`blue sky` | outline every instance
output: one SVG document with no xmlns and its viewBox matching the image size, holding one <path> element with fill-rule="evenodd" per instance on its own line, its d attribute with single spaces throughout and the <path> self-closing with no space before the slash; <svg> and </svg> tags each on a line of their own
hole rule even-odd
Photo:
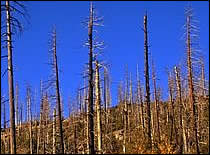
<svg viewBox="0 0 210 155">
<path fill-rule="evenodd" d="M 185 22 L 184 9 L 189 3 L 188 1 L 135 1 L 98 1 L 93 3 L 99 15 L 104 17 L 104 27 L 97 28 L 100 39 L 104 41 L 106 45 L 101 58 L 110 65 L 112 104 L 116 105 L 117 99 L 117 87 L 120 81 L 124 79 L 125 71 L 125 65 L 128 64 L 128 71 L 132 73 L 133 80 L 136 80 L 136 65 L 139 64 L 141 79 L 143 81 L 144 48 L 143 44 L 144 35 L 141 29 L 143 26 L 143 17 L 146 10 L 148 14 L 149 43 L 150 45 L 149 52 L 151 53 L 156 65 L 157 75 L 159 79 L 158 83 L 164 90 L 164 97 L 167 97 L 167 75 L 165 71 L 166 66 L 171 67 L 180 62 L 184 56 L 184 40 L 180 38 L 184 32 L 183 26 Z M 29 10 L 30 18 L 30 25 L 26 25 L 26 29 L 22 35 L 14 38 L 15 39 L 13 56 L 14 60 L 14 81 L 18 81 L 20 88 L 21 101 L 25 101 L 26 87 L 26 83 L 30 83 L 34 89 L 35 87 L 39 92 L 40 79 L 46 80 L 51 72 L 50 66 L 46 65 L 49 59 L 48 54 L 49 47 L 48 42 L 50 38 L 49 32 L 50 32 L 53 24 L 56 24 L 58 45 L 57 50 L 59 67 L 61 71 L 60 73 L 60 80 L 61 94 L 63 97 L 65 110 L 67 106 L 67 100 L 69 96 L 75 97 L 77 88 L 82 85 L 83 80 L 81 76 L 84 66 L 88 61 L 88 48 L 81 46 L 87 38 L 87 29 L 83 27 L 81 23 L 89 14 L 89 2 L 85 1 L 36 1 L 28 1 L 24 2 Z M 205 58 L 205 69 L 207 77 L 209 76 L 209 3 L 208 1 L 190 1 L 196 17 L 199 21 L 200 31 L 200 46 Z M 2 80 L 2 94 L 7 96 L 7 74 Z M 2 70 L 6 68 L 6 61 L 3 59 Z M 63 112 L 66 116 L 67 111 Z"/>
</svg>

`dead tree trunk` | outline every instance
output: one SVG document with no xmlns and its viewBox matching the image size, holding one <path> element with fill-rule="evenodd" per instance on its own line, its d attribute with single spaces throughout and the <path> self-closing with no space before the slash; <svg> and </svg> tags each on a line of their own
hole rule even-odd
<svg viewBox="0 0 210 155">
<path fill-rule="evenodd" d="M 27 103 L 28 107 L 29 121 L 29 139 L 30 143 L 29 141 L 30 154 L 33 154 L 33 141 L 32 138 L 33 140 L 32 136 L 33 132 L 32 134 L 32 119 L 31 104 L 31 90 L 28 86 L 27 89 Z"/>
<path fill-rule="evenodd" d="M 124 100 L 123 115 L 124 130 L 123 133 L 123 153 L 126 154 L 127 150 L 127 138 L 128 122 L 128 102 L 127 104 L 128 98 L 128 79 L 126 75 L 126 83 L 124 95 Z"/>
<path fill-rule="evenodd" d="M 86 117 L 86 121 L 87 125 L 86 123 L 86 129 L 87 143 L 87 154 L 90 154 L 90 150 L 89 143 L 90 140 L 88 139 L 90 139 L 89 134 L 89 114 L 88 101 L 87 103 L 86 99 L 88 99 L 88 95 L 86 95 L 85 98 L 86 111 L 86 115 L 87 113 Z"/>
<path fill-rule="evenodd" d="M 127 102 L 128 101 L 124 100 L 125 104 L 124 102 L 123 115 L 124 128 L 123 137 L 123 153 L 126 154 L 127 150 L 126 144 L 127 142 L 126 143 L 127 137 Z"/>
<path fill-rule="evenodd" d="M 13 77 L 13 69 L 12 52 L 12 40 L 11 35 L 12 37 L 11 30 L 11 26 L 10 5 L 10 1 L 7 0 L 6 3 L 6 10 L 7 28 L 7 39 L 8 57 L 8 79 L 9 91 L 9 95 L 10 113 L 10 136 L 11 150 L 11 154 L 16 154 L 16 136 L 15 131 L 16 133 L 15 124 L 15 117 L 14 100 L 14 94 Z"/>
<path fill-rule="evenodd" d="M 143 92 L 141 86 L 140 88 L 140 93 L 139 91 L 140 95 L 140 99 L 141 109 L 141 115 L 142 125 L 143 131 L 145 134 L 144 130 L 145 126 L 145 120 L 144 113 L 144 109 L 143 96 Z"/>
<path fill-rule="evenodd" d="M 104 67 L 104 89 L 103 94 L 104 92 L 103 96 L 104 94 L 103 100 L 104 98 L 104 125 L 105 123 L 104 130 L 104 134 L 107 135 L 108 131 L 108 112 L 107 108 L 108 108 L 107 104 L 107 100 L 108 96 L 107 98 L 108 89 L 107 91 L 108 87 L 108 76 L 107 69 L 108 68 Z M 107 144 L 106 142 L 104 148 L 107 148 Z"/>
<path fill-rule="evenodd" d="M 129 92 L 130 90 L 129 97 L 129 103 L 131 107 L 131 115 L 132 115 L 134 111 L 133 100 L 133 95 L 132 91 L 133 93 L 132 86 L 132 77 L 130 72 L 130 80 L 129 87 L 130 85 Z"/>
<path fill-rule="evenodd" d="M 58 68 L 57 60 L 56 47 L 56 31 L 54 28 L 53 35 L 53 48 L 54 62 L 53 60 L 54 64 L 55 73 L 56 81 L 56 97 L 58 112 L 58 121 L 59 127 L 60 139 L 61 151 L 60 153 L 64 154 L 64 147 L 63 134 L 62 123 L 61 104 L 59 87 L 59 83 Z"/>
<path fill-rule="evenodd" d="M 98 144 L 98 153 L 101 154 L 102 152 L 102 133 L 101 118 L 101 100 L 100 87 L 99 68 L 99 64 L 97 60 L 96 62 L 96 66 L 95 85 L 96 101 L 95 100 L 96 104 L 97 122 L 97 134 L 98 142 L 97 140 Z"/>
<path fill-rule="evenodd" d="M 78 153 L 77 146 L 77 126 L 76 122 L 77 124 L 76 119 L 76 111 L 73 115 L 73 133 L 74 141 L 73 139 L 74 143 L 74 154 L 77 154 Z"/>
<path fill-rule="evenodd" d="M 18 85 L 16 82 L 16 93 L 15 97 L 16 95 L 15 99 L 16 111 L 15 109 L 16 119 L 16 124 L 19 129 L 18 124 L 19 126 L 19 116 L 18 118 L 19 114 L 19 108 L 18 104 L 19 94 L 18 89 Z"/>
<path fill-rule="evenodd" d="M 152 134 L 151 123 L 151 119 L 150 102 L 150 93 L 149 76 L 149 70 L 148 53 L 148 42 L 147 21 L 147 15 L 145 15 L 144 18 L 144 49 L 145 59 L 144 57 L 145 61 L 145 83 L 146 93 L 145 100 L 146 98 L 147 112 L 147 132 L 149 149 L 152 149 Z"/>
<path fill-rule="evenodd" d="M 42 130 L 42 122 L 43 118 L 42 120 L 43 114 L 43 88 L 42 79 L 40 82 L 40 97 L 41 95 L 40 100 L 40 104 L 41 102 L 40 107 L 40 115 L 39 126 L 37 136 L 37 146 L 36 151 L 38 155 L 39 153 L 41 144 Z"/>
<path fill-rule="evenodd" d="M 176 143 L 177 144 L 178 144 L 177 133 L 175 121 L 175 113 L 174 102 L 173 91 L 174 87 L 171 73 L 170 71 L 168 77 L 169 94 L 171 109 L 171 113 L 169 113 L 169 118 L 171 122 L 170 128 L 171 126 L 170 135 L 170 143 L 172 143 L 173 136 L 173 132 L 174 132 Z"/>
<path fill-rule="evenodd" d="M 37 148 L 38 138 L 38 116 L 36 114 L 35 127 L 35 140 L 36 142 L 35 145 L 36 143 L 35 148 Z M 35 153 L 38 154 L 37 151 L 37 149 L 35 149 Z"/>
<path fill-rule="evenodd" d="M 185 123 L 183 115 L 183 111 L 182 108 L 183 110 L 182 95 L 182 90 L 181 83 L 180 72 L 178 68 L 179 67 L 175 67 L 176 80 L 177 90 L 178 95 L 179 109 L 179 119 L 180 133 L 181 131 L 180 136 L 181 134 L 180 139 L 180 152 L 184 154 L 185 153 L 187 153 L 187 144 L 186 140 L 185 127 Z"/>
<path fill-rule="evenodd" d="M 189 101 L 192 111 L 192 118 L 193 128 L 195 140 L 196 146 L 196 150 L 197 154 L 200 154 L 198 138 L 198 134 L 197 121 L 198 116 L 197 111 L 195 98 L 194 91 L 193 80 L 193 76 L 192 59 L 192 50 L 191 45 L 192 47 L 191 40 L 191 27 L 192 29 L 191 20 L 191 15 L 188 15 L 187 18 L 187 50 L 187 59 L 188 75 L 188 79 L 189 97 Z"/>
<path fill-rule="evenodd" d="M 88 34 L 89 40 L 88 38 L 89 44 L 89 81 L 88 98 L 88 123 L 89 133 L 88 131 L 89 139 L 89 149 L 90 149 L 89 153 L 91 154 L 95 154 L 94 143 L 94 120 L 93 99 L 93 33 L 93 7 L 91 2 L 90 10 L 90 14 L 88 28 Z"/>
<path fill-rule="evenodd" d="M 139 109 L 140 107 L 138 114 L 139 112 L 139 119 L 140 121 L 139 122 L 142 128 L 143 134 L 144 132 L 144 125 L 145 127 L 144 122 L 144 109 L 143 100 L 142 93 L 141 82 L 139 77 L 138 64 L 137 67 L 137 98 L 140 105 L 139 104 Z"/>
<path fill-rule="evenodd" d="M 53 154 L 56 154 L 56 109 L 54 109 L 53 114 Z"/>
<path fill-rule="evenodd" d="M 128 136 L 127 134 L 128 138 L 128 142 L 130 143 L 131 141 L 131 137 L 130 133 L 131 123 L 130 119 L 131 115 L 131 93 L 132 95 L 131 91 L 132 87 L 131 88 L 131 83 L 129 83 L 128 70 L 127 71 L 126 83 L 127 87 L 127 93 L 128 95 L 126 100 L 127 106 L 127 128 Z"/>
<path fill-rule="evenodd" d="M 105 67 L 104 69 L 104 104 L 105 118 L 105 122 L 108 122 L 106 121 L 107 117 L 107 112 L 106 114 L 107 110 L 107 71 Z"/>
<path fill-rule="evenodd" d="M 32 131 L 32 125 L 34 125 L 32 123 L 33 120 L 32 120 L 31 103 L 30 103 L 30 153 L 33 154 L 33 131 Z M 30 101 L 31 102 L 31 101 Z"/>
<path fill-rule="evenodd" d="M 156 79 L 155 70 L 154 63 L 152 63 L 152 76 L 154 91 L 155 105 L 156 116 L 157 124 L 158 141 L 160 144 L 160 139 L 161 141 L 160 136 L 160 123 L 159 120 L 160 122 L 159 117 L 159 111 L 160 111 L 158 98 L 157 93 L 156 83 Z"/>
<path fill-rule="evenodd" d="M 85 130 L 87 132 L 83 133 L 86 135 L 84 135 L 86 138 L 86 142 L 85 140 L 86 144 L 86 152 L 84 152 L 88 154 L 90 153 L 89 144 L 89 125 L 88 116 L 89 112 L 88 105 L 88 101 L 87 103 L 88 98 L 87 95 L 88 97 L 87 93 L 90 91 L 87 92 L 85 88 L 86 86 L 86 82 L 85 78 L 84 79 L 84 89 L 83 94 L 84 98 L 83 96 L 84 110 L 85 114 L 84 115 L 84 126 L 86 127 Z M 84 72 L 84 77 L 85 77 L 85 70 Z"/>
<path fill-rule="evenodd" d="M 201 61 L 201 94 L 204 98 L 205 96 L 205 76 L 204 65 L 203 58 Z"/>
<path fill-rule="evenodd" d="M 16 111 L 15 109 L 16 121 L 17 130 L 18 134 L 17 132 L 19 138 L 20 134 L 20 128 L 19 124 L 20 126 L 19 115 L 19 90 L 18 83 L 16 83 L 16 93 L 15 97 Z"/>
<path fill-rule="evenodd" d="M 20 130 L 19 135 L 20 137 L 21 135 L 22 126 L 23 118 L 23 104 L 24 103 L 20 102 L 20 113 L 19 111 L 20 115 L 20 123 L 19 132 Z"/>
</svg>

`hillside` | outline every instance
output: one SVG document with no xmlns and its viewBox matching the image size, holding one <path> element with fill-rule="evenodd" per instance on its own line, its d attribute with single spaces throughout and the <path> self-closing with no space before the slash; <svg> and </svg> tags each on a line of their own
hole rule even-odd
<svg viewBox="0 0 210 155">
<path fill-rule="evenodd" d="M 156 115 L 154 103 L 151 103 L 153 136 L 153 148 L 152 152 L 147 150 L 147 139 L 145 133 L 145 128 L 142 127 L 140 107 L 140 104 L 133 103 L 128 110 L 130 123 L 128 124 L 128 128 L 126 134 L 126 154 L 145 154 L 149 153 L 162 154 L 176 154 L 180 153 L 180 145 L 176 143 L 176 136 L 178 136 L 178 143 L 180 143 L 180 138 L 179 117 L 178 106 L 175 102 L 175 120 L 176 132 L 172 128 L 171 121 L 170 104 L 167 102 L 160 102 L 160 142 L 158 142 L 157 136 L 156 119 L 155 114 Z M 107 114 L 107 123 L 105 120 L 104 108 L 102 111 L 102 145 L 103 153 L 108 154 L 116 154 L 123 153 L 124 126 L 123 117 L 123 103 L 121 103 L 115 107 L 109 108 Z M 65 149 L 65 153 L 70 154 L 74 153 L 79 154 L 87 153 L 87 114 L 78 112 L 63 120 L 63 127 Z M 47 124 L 44 125 L 40 132 L 40 120 L 32 122 L 33 126 L 32 130 L 33 144 L 33 153 L 37 154 L 37 144 L 39 137 L 39 153 L 52 154 L 53 138 L 53 130 L 52 119 L 49 119 Z M 202 119 L 199 119 L 199 135 L 200 149 L 201 153 L 208 153 L 209 151 L 209 98 L 202 98 L 202 111 Z M 17 136 L 17 153 L 21 153 L 26 154 L 30 153 L 30 147 L 29 133 L 30 123 L 24 123 L 20 126 L 16 126 Z M 9 153 L 9 138 L 8 133 L 9 129 L 7 129 L 2 131 L 2 153 Z M 191 134 L 192 131 L 189 125 L 187 125 L 186 132 L 188 136 L 189 145 L 189 152 L 195 152 L 193 141 Z M 57 133 L 56 140 L 57 152 L 59 149 L 58 134 Z M 95 138 L 95 144 L 97 144 L 97 138 Z M 97 135 L 96 129 L 95 127 L 95 135 Z M 56 132 L 58 133 L 58 128 L 56 128 Z M 144 106 L 144 112 L 146 110 Z"/>
</svg>

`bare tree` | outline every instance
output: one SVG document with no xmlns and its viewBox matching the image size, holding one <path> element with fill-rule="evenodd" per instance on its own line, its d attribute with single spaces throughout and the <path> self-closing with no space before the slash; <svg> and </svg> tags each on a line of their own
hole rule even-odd
<svg viewBox="0 0 210 155">
<path fill-rule="evenodd" d="M 16 107 L 15 113 L 16 115 L 16 124 L 18 127 L 19 123 L 19 117 L 18 117 L 19 115 L 18 110 L 19 112 L 19 107 L 18 103 L 19 105 L 18 99 L 19 101 L 19 92 L 18 83 L 16 83 L 16 95 L 15 99 L 16 103 L 15 101 Z"/>
<path fill-rule="evenodd" d="M 97 134 L 98 142 L 97 140 L 98 144 L 98 153 L 101 154 L 102 152 L 102 133 L 101 118 L 101 100 L 100 85 L 100 81 L 99 64 L 97 60 L 96 61 L 96 68 L 95 83 L 95 88 L 96 102 L 95 100 L 96 104 L 95 102 L 96 106 L 97 120 Z"/>
<path fill-rule="evenodd" d="M 170 128 L 171 126 L 170 133 L 170 143 L 172 143 L 173 135 L 174 132 L 176 143 L 177 144 L 178 144 L 177 133 L 176 123 L 175 116 L 174 98 L 174 80 L 172 78 L 172 72 L 169 71 L 168 74 L 168 79 L 169 95 L 169 100 L 171 108 L 169 111 L 170 111 L 169 114 L 169 120 L 171 121 Z"/>
<path fill-rule="evenodd" d="M 127 100 L 128 96 L 126 95 L 128 95 L 127 91 L 128 91 L 127 87 L 125 87 L 124 100 L 123 115 L 123 122 L 124 126 L 123 124 L 124 129 L 122 130 L 124 130 L 123 133 L 123 153 L 125 154 L 127 151 L 126 142 L 127 144 L 127 137 L 128 123 L 128 109 Z"/>
<path fill-rule="evenodd" d="M 192 58 L 192 34 L 193 30 L 192 19 L 192 8 L 189 8 L 186 13 L 186 39 L 187 55 L 187 59 L 188 77 L 188 83 L 189 103 L 192 110 L 192 116 L 193 130 L 195 139 L 196 149 L 196 153 L 199 154 L 200 154 L 199 144 L 198 135 L 198 125 L 197 127 L 198 120 L 198 116 L 196 104 L 194 88 L 193 79 L 193 75 Z"/>
<path fill-rule="evenodd" d="M 42 120 L 43 106 L 43 83 L 41 79 L 40 82 L 40 104 L 41 102 L 40 107 L 40 117 L 38 130 L 37 137 L 37 146 L 36 150 L 37 154 L 39 154 L 41 141 L 42 126 Z"/>
<path fill-rule="evenodd" d="M 200 86 L 201 90 L 200 94 L 204 97 L 205 97 L 205 90 L 206 92 L 205 83 L 205 74 L 204 67 L 204 63 L 203 56 L 200 61 L 201 67 L 201 75 Z"/>
<path fill-rule="evenodd" d="M 15 132 L 16 134 L 15 125 L 15 117 L 14 100 L 14 95 L 13 78 L 13 72 L 12 49 L 12 40 L 11 27 L 11 23 L 10 6 L 10 1 L 6 1 L 6 5 L 7 23 L 7 37 L 8 57 L 8 76 L 9 94 L 10 112 L 10 136 L 11 150 L 11 154 L 16 154 L 16 139 Z"/>
<path fill-rule="evenodd" d="M 56 154 L 56 109 L 54 109 L 53 114 L 53 154 Z"/>
<path fill-rule="evenodd" d="M 159 115 L 159 110 L 160 110 L 159 106 L 159 102 L 157 93 L 156 82 L 156 75 L 155 70 L 154 61 L 152 61 L 152 76 L 153 84 L 154 92 L 155 106 L 156 118 L 157 122 L 157 126 L 158 140 L 159 144 L 161 140 L 160 137 L 160 121 L 159 118 L 160 120 Z"/>
<path fill-rule="evenodd" d="M 30 154 L 33 154 L 33 137 L 32 134 L 33 136 L 32 129 L 32 112 L 31 107 L 32 101 L 31 94 L 31 90 L 30 86 L 27 86 L 27 100 L 28 114 L 29 128 L 29 142 L 30 140 L 29 146 L 30 150 Z"/>
<path fill-rule="evenodd" d="M 53 61 L 56 80 L 55 82 L 56 84 L 56 99 L 58 111 L 58 123 L 59 127 L 60 139 L 61 149 L 61 153 L 64 154 L 64 147 L 63 132 L 61 111 L 61 103 L 59 87 L 59 82 L 58 69 L 56 49 L 56 29 L 54 28 L 52 33 L 53 45 Z"/>
<path fill-rule="evenodd" d="M 94 129 L 93 112 L 93 33 L 93 7 L 91 2 L 90 9 L 90 14 L 88 28 L 88 34 L 89 40 L 88 38 L 89 44 L 89 81 L 88 98 L 88 119 L 89 137 L 89 144 L 90 154 L 95 154 L 94 143 Z"/>
<path fill-rule="evenodd" d="M 183 109 L 184 105 L 183 107 L 182 96 L 182 92 L 181 81 L 180 72 L 179 68 L 175 66 L 174 71 L 175 71 L 176 79 L 177 92 L 179 107 L 179 119 L 180 133 L 181 131 L 180 136 L 181 134 L 180 139 L 180 152 L 183 153 L 187 153 L 187 143 L 185 131 L 185 121 L 183 117 Z"/>
<path fill-rule="evenodd" d="M 138 99 L 140 103 L 140 112 L 141 114 L 140 115 L 141 119 L 140 117 L 142 129 L 143 133 L 144 133 L 145 124 L 144 111 L 143 96 L 143 94 L 141 93 L 143 93 L 141 85 L 141 82 L 139 76 L 138 65 L 137 68 L 137 91 Z"/>
<path fill-rule="evenodd" d="M 144 17 L 144 49 L 145 59 L 144 57 L 145 61 L 145 83 L 146 93 L 145 100 L 146 98 L 147 112 L 147 132 L 149 149 L 152 149 L 152 135 L 151 122 L 151 118 L 150 101 L 150 93 L 149 76 L 149 70 L 148 53 L 148 38 L 147 21 L 147 13 Z"/>
<path fill-rule="evenodd" d="M 2 39 L 3 38 L 1 43 L 6 43 L 6 45 L 8 53 L 5 57 L 9 58 L 8 59 L 8 65 L 7 69 L 8 73 L 8 84 L 10 111 L 10 137 L 11 149 L 11 153 L 14 154 L 16 153 L 16 141 L 15 132 L 16 134 L 15 127 L 15 116 L 14 97 L 14 85 L 13 78 L 14 80 L 13 73 L 13 48 L 12 43 L 13 40 L 12 35 L 18 32 L 18 31 L 22 32 L 23 28 L 22 24 L 20 22 L 15 16 L 15 14 L 21 15 L 22 16 L 26 19 L 25 17 L 27 16 L 26 11 L 26 9 L 24 5 L 17 1 L 11 2 L 7 0 L 5 3 L 1 3 L 1 17 L 3 16 L 2 12 L 6 11 L 5 20 L 7 22 L 3 23 L 1 21 L 1 29 L 3 33 L 1 35 Z"/>
</svg>

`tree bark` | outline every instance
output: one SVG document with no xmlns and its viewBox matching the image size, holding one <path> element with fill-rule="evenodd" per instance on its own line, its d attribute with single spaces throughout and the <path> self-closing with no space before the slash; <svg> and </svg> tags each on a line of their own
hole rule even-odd
<svg viewBox="0 0 210 155">
<path fill-rule="evenodd" d="M 32 119 L 31 104 L 31 90 L 28 86 L 27 88 L 27 101 L 28 109 L 28 113 L 29 117 L 28 115 L 29 119 L 28 117 L 29 123 L 29 142 L 30 154 L 33 154 L 33 146 L 32 133 L 33 135 L 32 130 Z"/>
<path fill-rule="evenodd" d="M 128 80 L 126 77 L 126 83 L 124 96 L 124 100 L 123 115 L 124 130 L 123 135 L 123 153 L 126 154 L 127 150 L 127 138 L 128 122 L 128 102 L 127 104 L 128 96 Z"/>
<path fill-rule="evenodd" d="M 89 153 L 91 154 L 95 154 L 94 143 L 94 121 L 93 98 L 93 40 L 92 36 L 93 37 L 92 33 L 93 29 L 93 7 L 91 2 L 90 10 L 90 14 L 88 27 L 89 47 L 89 82 L 88 99 L 88 123 L 89 133 L 88 131 L 89 139 Z"/>
<path fill-rule="evenodd" d="M 61 103 L 60 97 L 59 84 L 58 68 L 57 60 L 56 49 L 56 31 L 54 28 L 53 35 L 53 46 L 54 62 L 55 75 L 56 79 L 56 97 L 58 112 L 58 119 L 59 129 L 60 137 L 61 151 L 60 153 L 64 154 L 64 148 L 63 133 L 62 124 Z"/>
<path fill-rule="evenodd" d="M 161 139 L 160 138 L 160 124 L 159 120 L 160 122 L 159 117 L 159 113 L 160 109 L 159 106 L 159 102 L 157 94 L 156 82 L 156 78 L 154 64 L 153 62 L 152 67 L 152 75 L 153 83 L 154 91 L 155 105 L 156 116 L 157 122 L 157 126 L 158 140 L 159 144 Z"/>
<path fill-rule="evenodd" d="M 183 111 L 182 108 L 183 110 L 182 95 L 182 90 L 181 83 L 180 72 L 178 68 L 179 67 L 175 67 L 176 81 L 178 95 L 179 109 L 179 119 L 180 133 L 181 131 L 180 136 L 181 134 L 180 139 L 180 152 L 184 154 L 187 153 L 187 144 L 186 140 L 185 127 L 185 123 L 183 115 Z"/>
<path fill-rule="evenodd" d="M 7 0 L 6 3 L 6 10 L 7 28 L 7 39 L 8 57 L 8 79 L 9 91 L 9 95 L 10 113 L 10 138 L 11 150 L 11 154 L 16 154 L 16 137 L 15 120 L 15 116 L 14 99 L 14 94 L 13 77 L 13 69 L 12 52 L 12 47 L 11 26 L 10 19 L 11 21 L 10 10 L 10 2 Z"/>
<path fill-rule="evenodd" d="M 147 25 L 147 15 L 145 15 L 144 18 L 144 46 L 145 62 L 145 83 L 146 93 L 145 100 L 146 98 L 147 112 L 147 131 L 148 141 L 148 145 L 149 149 L 152 149 L 152 135 L 151 122 L 151 118 L 150 101 L 150 93 L 149 76 L 149 70 L 148 53 L 148 42 Z"/>
<path fill-rule="evenodd" d="M 19 90 L 17 82 L 16 84 L 16 93 L 15 97 L 16 95 L 15 99 L 16 111 L 15 109 L 16 119 L 16 124 L 18 128 L 19 122 L 19 116 L 18 118 L 19 114 L 19 107 L 18 103 L 19 95 Z"/>
<path fill-rule="evenodd" d="M 201 94 L 204 98 L 205 96 L 205 74 L 204 67 L 204 63 L 202 60 L 201 65 Z"/>
<path fill-rule="evenodd" d="M 171 109 L 171 113 L 169 113 L 169 117 L 171 121 L 171 125 L 169 126 L 171 126 L 170 135 L 170 143 L 172 143 L 173 135 L 173 131 L 175 135 L 176 144 L 178 144 L 177 133 L 176 125 L 175 120 L 175 111 L 174 104 L 173 89 L 174 87 L 172 78 L 171 73 L 170 71 L 168 77 L 169 94 Z"/>
<path fill-rule="evenodd" d="M 54 109 L 53 114 L 53 154 L 56 154 L 56 109 Z"/>
<path fill-rule="evenodd" d="M 196 147 L 196 153 L 199 154 L 200 154 L 199 144 L 198 139 L 198 135 L 197 120 L 198 116 L 197 113 L 197 109 L 195 104 L 196 104 L 194 92 L 193 80 L 193 76 L 192 59 L 192 50 L 191 45 L 192 47 L 191 38 L 191 17 L 189 14 L 187 17 L 187 59 L 188 75 L 188 80 L 189 96 L 189 101 L 192 111 L 192 119 L 194 135 L 195 139 Z"/>
<path fill-rule="evenodd" d="M 101 154 L 102 152 L 102 133 L 101 118 L 101 101 L 100 86 L 99 69 L 99 65 L 97 60 L 96 62 L 96 68 L 95 83 L 95 87 L 96 99 L 95 103 L 96 105 L 97 121 L 97 134 L 98 142 L 97 140 L 98 144 L 98 153 Z"/>
</svg>

